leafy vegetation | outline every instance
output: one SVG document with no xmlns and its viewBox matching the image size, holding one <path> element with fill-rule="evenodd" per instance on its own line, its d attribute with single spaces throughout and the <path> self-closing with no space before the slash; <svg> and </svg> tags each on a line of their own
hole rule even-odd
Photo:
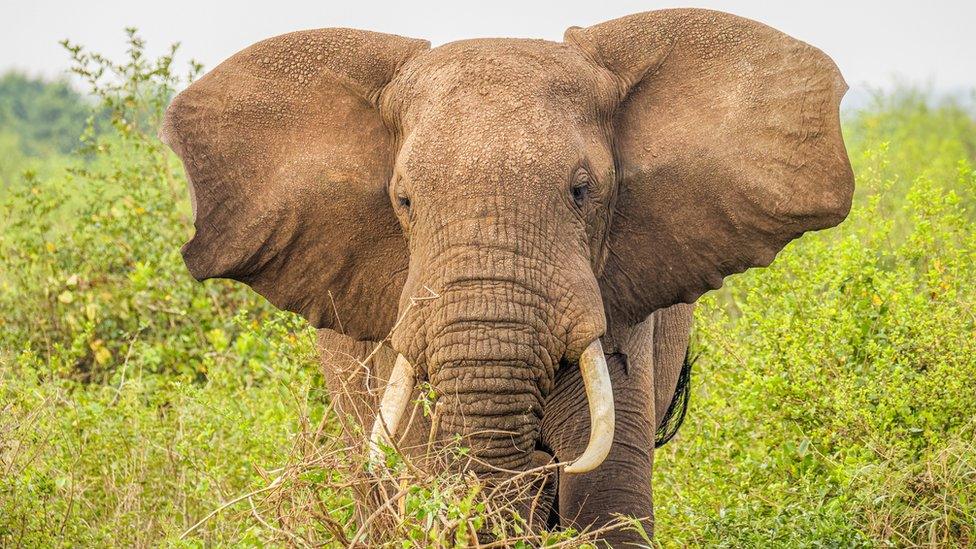
<svg viewBox="0 0 976 549">
<path fill-rule="evenodd" d="M 279 312 L 240 285 L 219 281 L 196 284 L 183 267 L 178 248 L 192 232 L 188 200 L 180 164 L 154 137 L 159 115 L 174 90 L 200 70 L 193 66 L 187 79 L 174 76 L 171 56 L 145 60 L 140 39 L 130 31 L 130 58 L 117 64 L 67 43 L 77 71 L 109 114 L 106 132 L 72 131 L 84 146 L 68 160 L 45 156 L 46 170 L 19 166 L 0 194 L 0 546 L 69 546 L 340 545 L 357 537 L 350 498 L 357 482 L 343 474 L 353 456 L 344 451 L 316 364 L 313 332 L 299 318 Z M 976 235 L 972 230 L 976 200 L 976 124 L 972 108 L 950 102 L 935 103 L 910 90 L 879 97 L 873 106 L 845 117 L 845 132 L 858 182 L 852 216 L 837 229 L 804 237 L 783 251 L 772 267 L 740 275 L 702 301 L 696 312 L 694 394 L 686 425 L 656 457 L 657 543 L 666 546 L 964 546 L 976 543 Z M 500 525 L 476 485 L 453 478 L 417 479 L 396 500 L 402 546 L 470 544 L 468 525 L 492 528 L 514 544 L 527 545 L 523 524 Z M 47 118 L 1 118 L 0 134 L 39 145 L 17 150 L 34 155 L 61 149 L 68 125 L 43 138 L 45 120 L 78 120 L 70 107 Z M 530 543 L 579 545 L 571 531 Z M 0 105 L 18 104 L 17 93 L 0 85 Z M 28 103 L 23 112 L 44 112 L 43 103 Z M 37 98 L 62 97 L 62 92 L 34 92 Z"/>
</svg>

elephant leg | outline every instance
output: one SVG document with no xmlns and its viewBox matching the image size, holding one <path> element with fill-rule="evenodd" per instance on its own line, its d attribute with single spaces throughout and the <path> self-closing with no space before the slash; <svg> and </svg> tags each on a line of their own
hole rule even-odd
<svg viewBox="0 0 976 549">
<path fill-rule="evenodd" d="M 374 420 L 385 385 L 392 372 L 397 353 L 389 346 L 370 341 L 359 341 L 329 329 L 320 329 L 317 334 L 317 345 L 323 374 L 336 417 L 341 425 L 344 442 L 354 448 L 360 448 L 365 444 Z M 405 454 L 416 456 L 423 454 L 429 430 L 429 419 L 419 410 L 411 409 L 395 435 L 399 447 Z M 354 487 L 358 504 L 356 508 L 356 522 L 361 524 L 380 506 L 385 496 L 381 492 L 365 483 L 357 483 Z M 416 392 L 410 399 L 414 403 L 420 398 Z M 361 464 L 351 463 L 352 469 L 358 469 Z M 387 487 L 387 492 L 395 488 Z"/>
<path fill-rule="evenodd" d="M 580 527 L 599 527 L 613 520 L 615 513 L 642 519 L 642 526 L 648 535 L 653 535 L 653 500 L 651 482 L 656 430 L 672 400 L 689 341 L 694 305 L 680 304 L 656 312 L 638 325 L 616 330 L 612 336 L 620 353 L 608 355 L 616 413 L 616 429 L 613 446 L 605 462 L 593 472 L 582 474 L 568 474 L 561 472 L 558 481 L 558 515 L 562 524 Z M 561 461 L 573 460 L 585 448 L 589 433 L 588 405 L 578 369 L 566 368 L 558 371 L 555 387 L 548 400 L 543 425 L 543 441 Z M 607 534 L 606 539 L 613 547 L 645 543 L 635 531 L 618 530 Z"/>
<path fill-rule="evenodd" d="M 380 346 L 376 353 L 377 343 L 368 341 L 359 341 L 329 329 L 322 329 L 317 332 L 317 344 L 321 368 L 335 417 L 339 422 L 344 443 L 352 448 L 360 448 L 365 441 L 378 405 L 378 390 L 382 390 L 382 380 L 388 379 L 396 356 L 388 346 Z M 363 484 L 357 484 L 354 488 L 358 502 L 355 521 L 360 525 L 380 504 L 379 493 Z M 357 465 L 350 465 L 354 470 Z"/>
<path fill-rule="evenodd" d="M 592 472 L 571 475 L 560 470 L 558 481 L 558 514 L 561 526 L 600 528 L 613 520 L 617 513 L 642 519 L 644 527 L 650 535 L 653 525 L 653 508 L 651 488 L 654 430 L 653 408 L 648 401 L 648 389 L 652 386 L 648 372 L 637 372 L 628 366 L 621 355 L 610 355 L 607 360 L 613 386 L 616 421 L 614 441 L 607 459 Z M 589 416 L 585 391 L 577 368 L 566 368 L 557 375 L 556 387 L 551 395 L 543 423 L 543 439 L 560 461 L 570 461 L 582 453 L 589 438 Z M 628 542 L 636 543 L 642 541 L 634 531 L 615 530 L 604 537 L 613 546 L 622 546 Z"/>
<path fill-rule="evenodd" d="M 616 419 L 614 441 L 608 456 L 599 467 L 588 473 L 576 474 L 558 473 L 558 517 L 562 526 L 599 528 L 614 520 L 616 513 L 639 518 L 649 536 L 653 533 L 653 508 L 651 486 L 655 424 L 653 397 L 653 370 L 651 361 L 627 361 L 621 353 L 607 356 L 613 390 Z M 548 399 L 543 422 L 543 443 L 553 451 L 559 461 L 570 461 L 580 455 L 587 445 L 590 424 L 587 399 L 578 368 L 563 368 L 557 373 L 554 389 Z M 615 529 L 603 537 L 615 548 L 643 542 L 637 531 Z M 649 347 L 653 324 L 650 319 L 641 325 Z"/>
</svg>

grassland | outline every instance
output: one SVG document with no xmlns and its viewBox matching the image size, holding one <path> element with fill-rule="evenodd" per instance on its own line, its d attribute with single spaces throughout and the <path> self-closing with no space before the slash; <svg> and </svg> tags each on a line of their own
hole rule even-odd
<svg viewBox="0 0 976 549">
<path fill-rule="evenodd" d="M 273 309 L 243 286 L 221 281 L 198 284 L 186 273 L 178 249 L 192 232 L 185 182 L 176 160 L 154 137 L 160 109 L 183 80 L 174 76 L 171 58 L 145 60 L 138 37 L 130 36 L 131 58 L 116 64 L 68 44 L 78 72 L 111 118 L 100 131 L 86 132 L 76 153 L 33 157 L 7 146 L 0 190 L 0 546 L 247 546 L 334 545 L 355 535 L 347 482 L 328 462 L 308 459 L 331 442 L 335 430 L 314 355 L 312 331 L 300 319 Z M 922 93 L 904 90 L 879 96 L 870 107 L 844 114 L 845 134 L 857 178 L 856 203 L 849 219 L 832 231 L 805 236 L 782 252 L 771 268 L 742 274 L 702 300 L 696 316 L 692 401 L 687 420 L 678 437 L 657 454 L 655 476 L 658 544 L 665 546 L 791 547 L 970 546 L 976 544 L 976 310 L 976 117 L 971 102 L 934 101 Z M 485 524 L 485 513 L 458 484 L 438 483 L 407 489 L 400 509 L 406 546 L 461 543 L 466 537 L 436 524 Z M 560 534 L 549 542 L 574 545 L 572 534 Z"/>
</svg>

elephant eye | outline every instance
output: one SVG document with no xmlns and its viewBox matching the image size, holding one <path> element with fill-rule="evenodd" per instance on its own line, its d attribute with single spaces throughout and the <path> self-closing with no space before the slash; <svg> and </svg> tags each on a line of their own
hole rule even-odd
<svg viewBox="0 0 976 549">
<path fill-rule="evenodd" d="M 585 169 L 581 168 L 576 172 L 571 189 L 571 195 L 576 205 L 581 207 L 585 201 L 589 193 L 591 185 L 591 180 L 589 175 Z"/>
<path fill-rule="evenodd" d="M 398 177 L 394 182 L 394 198 L 397 206 L 409 212 L 411 205 L 411 200 L 401 180 Z"/>
<path fill-rule="evenodd" d="M 402 195 L 397 195 L 397 199 L 399 206 L 408 210 L 410 209 L 411 202 L 408 196 Z"/>
</svg>

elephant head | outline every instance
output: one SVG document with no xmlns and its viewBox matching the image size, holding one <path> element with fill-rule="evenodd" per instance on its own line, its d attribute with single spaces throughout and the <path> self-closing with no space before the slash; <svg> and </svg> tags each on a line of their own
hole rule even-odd
<svg viewBox="0 0 976 549">
<path fill-rule="evenodd" d="M 233 55 L 176 97 L 167 111 L 161 135 L 182 159 L 191 185 L 196 233 L 182 250 L 187 266 L 196 279 L 220 277 L 243 281 L 278 307 L 303 314 L 315 327 L 333 329 L 359 339 L 389 340 L 401 357 L 381 406 L 387 426 L 394 425 L 418 376 L 426 377 L 438 394 L 438 434 L 462 434 L 481 461 L 493 468 L 525 469 L 539 434 L 540 420 L 557 368 L 584 368 L 592 420 L 590 446 L 569 472 L 597 468 L 612 440 L 614 412 L 601 339 L 665 306 L 695 300 L 730 274 L 769 264 L 782 247 L 805 232 L 837 225 L 849 211 L 854 181 L 839 127 L 838 103 L 847 88 L 835 65 L 823 52 L 754 21 L 705 10 L 669 10 L 639 14 L 567 32 L 564 41 L 481 39 L 451 43 L 432 49 L 426 41 L 348 29 L 307 30 L 268 39 Z"/>
</svg>

